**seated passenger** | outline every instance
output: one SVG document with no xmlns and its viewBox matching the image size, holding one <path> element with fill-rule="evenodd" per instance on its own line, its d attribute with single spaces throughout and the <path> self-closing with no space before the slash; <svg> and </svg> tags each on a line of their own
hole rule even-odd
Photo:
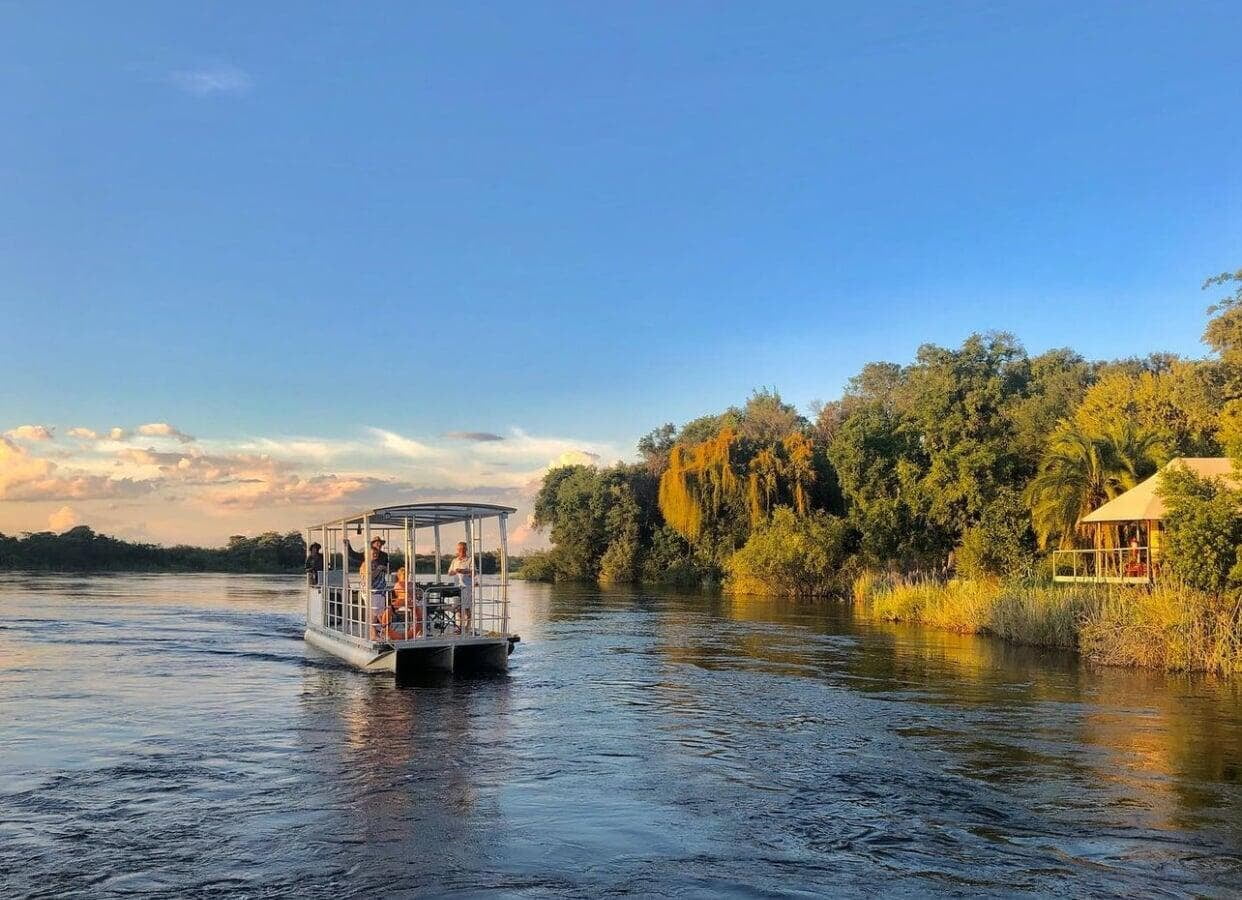
<svg viewBox="0 0 1242 900">
<path fill-rule="evenodd" d="M 461 586 L 461 590 L 459 607 L 462 620 L 459 626 L 459 630 L 469 630 L 471 624 L 473 568 L 466 542 L 457 542 L 456 555 L 450 563 L 447 575 L 456 576 L 456 583 Z"/>
<path fill-rule="evenodd" d="M 309 585 L 314 586 L 319 586 L 321 575 L 324 569 L 324 559 L 319 542 L 309 544 L 305 564 L 305 570 L 307 574 Z"/>
<path fill-rule="evenodd" d="M 421 606 L 422 590 L 414 583 L 412 593 L 406 577 L 407 571 L 404 566 L 397 570 L 396 577 L 389 606 L 385 612 L 386 620 L 382 623 L 388 626 L 387 630 L 389 639 L 404 639 L 407 635 L 404 622 L 408 620 L 409 610 L 413 610 L 415 625 L 410 636 L 420 636 L 422 631 L 422 610 Z"/>
</svg>

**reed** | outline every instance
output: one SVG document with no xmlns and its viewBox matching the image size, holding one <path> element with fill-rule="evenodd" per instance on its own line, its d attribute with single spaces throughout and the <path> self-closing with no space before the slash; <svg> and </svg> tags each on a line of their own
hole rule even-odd
<svg viewBox="0 0 1242 900">
<path fill-rule="evenodd" d="M 1178 584 L 1166 584 L 1153 588 L 1107 585 L 1065 585 L 1012 581 L 954 579 L 949 581 L 866 572 L 853 582 L 853 600 L 871 616 L 886 621 L 911 622 L 962 633 L 992 634 L 1017 643 L 1077 650 L 1094 662 L 1111 665 L 1224 674 L 1242 673 L 1242 600 L 1235 596 L 1214 597 Z"/>
<path fill-rule="evenodd" d="M 1150 590 L 1134 589 L 1112 591 L 1080 625 L 1079 649 L 1092 660 L 1111 665 L 1162 669 L 1169 671 L 1208 672 L 1227 675 L 1242 673 L 1242 601 L 1236 595 L 1216 597 L 1178 585 L 1164 584 Z"/>
</svg>

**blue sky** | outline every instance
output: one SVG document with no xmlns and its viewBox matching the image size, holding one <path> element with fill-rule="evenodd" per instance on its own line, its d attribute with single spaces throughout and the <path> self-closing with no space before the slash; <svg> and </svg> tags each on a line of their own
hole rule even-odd
<svg viewBox="0 0 1242 900">
<path fill-rule="evenodd" d="M 0 5 L 0 300 L 8 326 L 0 334 L 8 390 L 0 394 L 0 430 L 46 424 L 52 437 L 10 436 L 9 478 L 0 470 L 0 530 L 43 527 L 51 514 L 163 539 L 218 539 L 230 529 L 297 523 L 308 504 L 365 501 L 366 491 L 251 499 L 248 513 L 184 525 L 194 490 L 151 484 L 135 493 L 64 486 L 78 475 L 148 483 L 173 464 L 169 455 L 142 467 L 132 451 L 197 454 L 193 460 L 264 456 L 298 479 L 368 477 L 377 496 L 396 489 L 522 492 L 516 483 L 566 453 L 624 456 L 644 431 L 742 401 L 753 386 L 773 386 L 798 405 L 833 397 L 866 360 L 908 360 L 921 342 L 956 343 L 972 330 L 1012 329 L 1034 350 L 1067 344 L 1098 358 L 1166 349 L 1199 355 L 1204 276 L 1240 265 L 1238 93 L 1242 7 L 1229 3 L 1153 4 L 354 4 L 19 4 Z M 398 455 L 380 432 L 439 456 Z M 44 491 L 17 484 L 18 469 L 50 483 Z M 496 433 L 503 442 L 444 437 L 464 431 Z M 166 425 L 195 439 L 183 440 L 141 425 Z"/>
</svg>

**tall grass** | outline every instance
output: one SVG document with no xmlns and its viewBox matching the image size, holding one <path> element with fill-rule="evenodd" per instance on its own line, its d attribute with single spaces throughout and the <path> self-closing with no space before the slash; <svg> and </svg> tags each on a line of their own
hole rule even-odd
<svg viewBox="0 0 1242 900">
<path fill-rule="evenodd" d="M 1079 585 L 956 579 L 948 581 L 867 573 L 854 580 L 854 601 L 870 615 L 882 620 L 912 622 L 962 633 L 987 633 L 1020 643 L 1077 650 L 1101 664 L 1226 674 L 1242 673 L 1242 603 L 1236 598 L 1216 598 L 1182 586 L 1168 584 L 1153 588 L 1107 585 Z"/>
<path fill-rule="evenodd" d="M 1242 674 L 1242 603 L 1237 596 L 1215 597 L 1183 587 L 1160 585 L 1150 590 L 1136 589 L 1112 591 L 1081 624 L 1079 638 L 1080 650 L 1090 658 L 1112 665 L 1163 669 L 1169 671 L 1199 671 L 1227 674 Z"/>
</svg>

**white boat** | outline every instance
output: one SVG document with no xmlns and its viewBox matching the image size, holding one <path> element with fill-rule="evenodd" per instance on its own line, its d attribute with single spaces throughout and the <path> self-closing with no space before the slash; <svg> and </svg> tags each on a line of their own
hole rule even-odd
<svg viewBox="0 0 1242 900">
<path fill-rule="evenodd" d="M 366 670 L 399 674 L 427 670 L 505 670 L 517 637 L 509 629 L 507 519 L 516 509 L 489 504 L 447 502 L 406 504 L 369 510 L 306 528 L 308 548 L 319 543 L 323 560 L 308 556 L 306 642 Z M 445 565 L 442 547 L 444 537 L 452 541 L 451 548 L 465 542 L 468 559 Z M 428 572 L 415 572 L 419 547 L 435 555 Z M 483 551 L 485 536 L 496 538 L 497 553 L 490 556 Z M 373 556 L 372 542 L 383 541 Z"/>
</svg>

